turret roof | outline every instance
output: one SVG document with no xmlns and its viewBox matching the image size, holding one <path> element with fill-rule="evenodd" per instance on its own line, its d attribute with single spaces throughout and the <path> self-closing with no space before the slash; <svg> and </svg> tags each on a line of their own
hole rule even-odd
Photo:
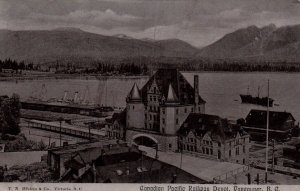
<svg viewBox="0 0 300 191">
<path fill-rule="evenodd" d="M 178 101 L 179 101 L 177 96 L 170 82 L 168 90 L 167 98 L 166 102 L 169 103 L 178 103 Z"/>
<path fill-rule="evenodd" d="M 142 100 L 141 97 L 140 91 L 136 83 L 135 82 L 130 92 L 127 97 L 127 100 L 130 101 L 140 101 Z"/>
</svg>

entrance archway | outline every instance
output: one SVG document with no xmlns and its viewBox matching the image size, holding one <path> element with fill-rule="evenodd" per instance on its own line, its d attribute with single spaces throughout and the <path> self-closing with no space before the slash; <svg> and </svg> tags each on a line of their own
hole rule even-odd
<svg viewBox="0 0 300 191">
<path fill-rule="evenodd" d="M 158 143 L 158 141 L 154 138 L 153 137 L 146 134 L 138 134 L 134 136 L 133 135 L 132 140 L 133 144 L 146 146 L 149 147 L 157 147 Z"/>
</svg>

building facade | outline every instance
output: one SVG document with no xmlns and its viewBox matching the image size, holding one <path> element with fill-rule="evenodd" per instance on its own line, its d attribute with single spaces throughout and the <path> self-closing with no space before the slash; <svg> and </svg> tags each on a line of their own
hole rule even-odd
<svg viewBox="0 0 300 191">
<path fill-rule="evenodd" d="M 126 118 L 126 110 L 124 110 L 120 113 L 114 113 L 112 117 L 107 119 L 106 120 L 105 126 L 106 136 L 107 137 L 110 139 L 124 140 L 126 137 L 125 138 Z"/>
<path fill-rule="evenodd" d="M 194 76 L 194 88 L 191 85 L 179 71 L 175 69 L 159 69 L 148 81 L 141 90 L 138 87 L 135 83 L 126 99 L 127 104 L 126 107 L 126 140 L 130 143 L 134 143 L 135 139 L 139 137 L 144 137 L 152 140 L 154 144 L 158 144 L 158 149 L 164 151 L 174 151 L 178 150 L 178 139 L 177 132 L 187 117 L 191 113 L 205 113 L 205 102 L 199 95 L 198 84 L 199 86 L 198 76 Z"/>
<path fill-rule="evenodd" d="M 214 115 L 201 114 L 195 113 L 191 113 L 185 121 L 180 128 L 178 132 L 178 146 L 179 150 L 185 153 L 193 155 L 216 160 L 233 162 L 237 163 L 248 164 L 250 143 L 249 135 L 242 129 L 239 126 L 230 124 L 227 120 Z"/>
</svg>

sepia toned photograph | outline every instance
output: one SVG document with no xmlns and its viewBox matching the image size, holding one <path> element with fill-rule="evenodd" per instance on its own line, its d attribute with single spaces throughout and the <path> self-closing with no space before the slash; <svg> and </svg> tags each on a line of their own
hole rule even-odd
<svg viewBox="0 0 300 191">
<path fill-rule="evenodd" d="M 300 185 L 300 0 L 0 0 L 0 186 L 33 183 L 28 187 L 7 187 L 8 190 L 29 191 L 33 190 L 56 191 L 61 190 L 84 191 L 86 183 L 102 183 L 113 187 L 118 183 L 141 185 L 133 190 L 142 191 L 282 191 L 277 187 L 259 188 L 265 185 Z M 58 188 L 30 187 L 40 183 L 54 183 Z M 59 187 L 64 182 L 77 187 Z M 255 186 L 252 190 L 238 185 Z M 237 185 L 231 188 L 223 185 Z M 188 187 L 178 186 L 188 183 Z M 122 186 L 114 189 L 122 190 Z"/>
</svg>

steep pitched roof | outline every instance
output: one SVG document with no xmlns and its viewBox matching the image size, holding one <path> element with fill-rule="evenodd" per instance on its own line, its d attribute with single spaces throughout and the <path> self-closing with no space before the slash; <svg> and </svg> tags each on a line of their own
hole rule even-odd
<svg viewBox="0 0 300 191">
<path fill-rule="evenodd" d="M 186 136 L 190 131 L 194 132 L 196 136 L 203 137 L 207 132 L 212 139 L 213 140 L 218 141 L 222 141 L 233 138 L 239 133 L 242 135 L 248 134 L 243 130 L 239 128 L 241 127 L 235 127 L 228 123 L 227 119 L 223 119 L 218 116 L 214 115 L 203 114 L 197 113 L 190 113 L 189 115 L 183 124 L 180 128 L 178 132 L 178 134 L 182 136 Z"/>
<path fill-rule="evenodd" d="M 280 130 L 284 128 L 283 125 L 286 121 L 290 119 L 293 121 L 295 121 L 295 120 L 291 113 L 287 112 L 270 111 L 269 114 L 269 128 L 272 129 L 276 130 Z M 249 126 L 261 128 L 266 128 L 267 118 L 267 111 L 263 110 L 251 110 L 247 116 L 246 119 L 246 126 Z"/>
<path fill-rule="evenodd" d="M 140 91 L 136 83 L 135 82 L 130 92 L 127 97 L 127 101 L 141 101 L 141 98 Z"/>
<path fill-rule="evenodd" d="M 194 89 L 191 85 L 180 72 L 179 73 L 177 69 L 159 69 L 148 81 L 143 87 L 141 90 L 141 94 L 143 102 L 146 103 L 147 101 L 147 92 L 148 90 L 151 86 L 154 80 L 155 80 L 159 90 L 166 99 L 167 99 L 170 83 L 173 89 L 174 95 L 176 95 L 180 104 L 193 104 L 195 99 L 194 98 Z M 205 102 L 199 95 L 199 103 L 205 103 Z"/>
<path fill-rule="evenodd" d="M 176 95 L 174 90 L 171 84 L 170 83 L 168 90 L 168 92 L 166 102 L 171 103 L 177 103 L 179 101 L 177 95 Z"/>
<path fill-rule="evenodd" d="M 126 109 L 125 109 L 119 113 L 114 113 L 111 118 L 104 119 L 106 120 L 106 122 L 110 123 L 114 123 L 112 122 L 117 121 L 121 124 L 125 126 L 126 124 Z"/>
</svg>

